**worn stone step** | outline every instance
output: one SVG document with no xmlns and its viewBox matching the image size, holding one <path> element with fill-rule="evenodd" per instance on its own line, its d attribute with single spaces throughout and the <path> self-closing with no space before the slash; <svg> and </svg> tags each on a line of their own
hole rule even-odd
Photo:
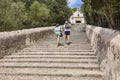
<svg viewBox="0 0 120 80">
<path fill-rule="evenodd" d="M 24 63 L 1 63 L 0 68 L 51 68 L 64 69 L 87 69 L 91 70 L 96 69 L 96 70 L 100 69 L 99 65 L 97 64 L 84 64 L 80 63 L 82 64 L 78 63 L 71 63 L 73 64 L 69 63 L 29 63 L 25 62 L 27 63 L 22 64 Z"/>
<path fill-rule="evenodd" d="M 60 49 L 60 47 L 58 48 L 51 47 L 47 47 L 35 48 L 23 49 L 26 50 L 46 50 L 46 48 L 49 48 L 47 50 L 79 50 L 86 49 L 86 47 L 84 48 L 85 47 L 80 48 L 82 47 L 77 47 L 71 48 L 73 47 L 66 48 L 62 48 L 62 45 Z M 90 47 L 89 50 L 91 49 Z M 56 46 L 55 45 L 55 47 L 56 47 Z"/>
<path fill-rule="evenodd" d="M 42 51 L 44 52 L 40 51 L 42 52 L 19 52 L 12 54 L 15 55 L 71 55 L 72 57 L 72 55 L 85 56 L 96 56 L 95 53 L 91 52 L 85 52 L 87 51 L 83 52 L 54 52 Z"/>
<path fill-rule="evenodd" d="M 70 60 L 75 59 L 81 60 L 85 59 L 86 60 L 87 59 L 88 60 L 92 59 L 97 60 L 96 58 L 92 58 L 82 57 L 6 57 L 6 59 L 41 59 L 39 58 L 44 59 L 72 59 Z"/>
<path fill-rule="evenodd" d="M 56 48 L 54 49 L 58 49 L 62 47 L 63 49 L 72 48 L 70 49 L 74 48 L 72 49 L 77 48 L 92 48 L 88 45 L 83 45 L 83 43 L 80 47 L 80 45 L 76 45 L 76 46 L 71 44 L 69 45 L 61 43 L 64 45 L 60 47 L 56 47 L 56 42 L 54 45 L 50 44 L 51 45 L 43 45 L 39 44 L 39 45 L 32 47 L 34 46 L 27 48 L 24 49 L 29 49 L 33 48 L 34 50 L 34 48 L 39 49 L 44 49 L 45 48 L 52 49 Z"/>
<path fill-rule="evenodd" d="M 40 45 L 32 47 L 24 48 L 26 49 L 30 49 L 31 48 L 36 49 L 34 48 L 39 49 L 46 49 L 44 48 L 53 49 L 73 49 L 74 50 L 78 48 L 82 50 L 81 48 L 83 48 L 87 50 L 87 47 L 90 51 L 91 50 L 91 46 L 81 46 L 83 45 L 79 46 L 73 46 L 75 45 L 72 46 L 67 44 L 63 44 L 63 46 L 56 47 L 57 44 L 53 44 L 55 45 L 44 45 L 42 46 Z"/>
<path fill-rule="evenodd" d="M 69 45 L 65 44 L 67 43 L 62 43 L 64 48 L 68 48 L 79 47 L 90 47 L 90 44 L 72 44 L 72 43 Z M 44 44 L 45 45 L 41 44 L 34 46 L 32 46 L 28 48 L 25 49 L 35 48 L 39 49 L 40 48 L 46 48 L 44 47 L 54 48 L 55 47 L 56 49 L 60 47 L 58 47 L 53 46 L 57 44 L 55 43 L 52 44 L 52 42 L 50 45 Z"/>
<path fill-rule="evenodd" d="M 56 76 L 71 77 L 99 77 L 97 78 L 102 77 L 102 72 L 101 71 L 89 70 L 75 69 L 47 69 L 33 68 L 13 68 L 15 69 L 11 68 L 0 68 L 0 75 L 15 75 L 30 76 L 52 76 L 56 77 Z"/>
<path fill-rule="evenodd" d="M 3 63 L 69 63 L 73 64 L 76 63 L 89 64 L 98 64 L 98 62 L 94 62 L 82 61 L 52 61 L 48 60 L 50 61 L 46 60 L 48 61 L 43 60 L 39 61 L 32 61 L 20 60 L 22 61 L 18 60 L 17 61 L 11 60 L 7 60 L 3 61 L 0 61 L 1 63 L 5 62 Z"/>
<path fill-rule="evenodd" d="M 16 74 L 17 75 L 13 74 L 9 75 L 11 74 L 0 74 L 0 76 L 1 80 L 105 80 L 103 78 L 89 77 L 76 77 L 62 76 L 46 76 L 32 75 L 24 75 L 24 76 L 21 74 L 22 75 L 18 74 L 20 75 Z"/>
<path fill-rule="evenodd" d="M 69 63 L 74 64 L 72 63 L 77 63 L 90 64 L 98 64 L 98 62 L 93 62 L 81 61 L 41 61 L 43 60 L 39 61 L 23 61 L 25 60 L 21 61 L 12 61 L 8 60 L 10 61 L 0 61 L 1 63 L 5 62 L 3 63 Z"/>
<path fill-rule="evenodd" d="M 53 57 L 47 56 L 49 57 L 44 56 L 46 57 L 40 56 L 42 57 L 36 56 L 32 55 L 34 56 L 9 56 L 5 58 L 8 59 L 26 59 L 24 58 L 28 59 L 26 58 L 31 59 L 29 58 L 35 59 L 33 58 L 40 59 L 38 58 L 45 59 L 89 59 L 87 60 L 92 59 L 98 60 L 97 59 L 96 57 L 63 57 L 65 56 L 61 57 Z"/>
<path fill-rule="evenodd" d="M 19 52 L 93 52 L 93 50 L 49 50 L 46 49 L 42 50 L 22 50 Z"/>
<path fill-rule="evenodd" d="M 46 58 L 75 58 L 79 59 L 82 58 L 93 59 L 97 59 L 97 57 L 96 56 L 84 55 L 29 55 L 31 54 L 27 55 L 20 55 L 16 54 L 18 55 L 11 55 L 6 57 L 6 58 L 19 57 L 38 57 L 43 58 L 41 57 Z"/>
<path fill-rule="evenodd" d="M 58 58 L 54 59 L 48 59 L 38 58 L 40 59 L 36 58 L 28 58 L 30 59 L 26 58 L 28 59 L 24 58 L 19 58 L 15 59 L 17 58 L 9 59 L 3 58 L 5 59 L 0 60 L 0 62 L 4 62 L 17 61 L 31 61 L 35 62 L 33 61 L 39 62 L 43 62 L 41 61 L 46 62 L 50 62 L 48 61 L 55 62 L 66 62 L 70 63 L 68 62 L 75 63 L 97 63 L 98 61 L 94 59 L 56 59 Z"/>
<path fill-rule="evenodd" d="M 82 56 L 80 55 L 89 56 L 94 56 L 96 55 L 92 52 L 73 52 L 75 53 L 71 52 L 21 52 L 23 53 L 19 52 L 12 55 L 75 55 Z"/>
<path fill-rule="evenodd" d="M 89 67 L 83 66 L 73 67 L 69 66 L 71 67 L 67 66 L 37 66 L 39 65 L 35 66 L 7 66 L 9 65 L 5 66 L 7 65 L 3 65 L 1 66 L 0 67 L 1 68 L 39 68 L 44 69 L 42 68 L 47 69 L 80 69 L 93 70 L 99 70 L 101 68 L 97 67 L 91 67 L 87 66 Z"/>
<path fill-rule="evenodd" d="M 71 42 L 71 47 L 74 46 L 90 46 L 90 44 L 86 42 L 80 42 L 79 40 L 75 42 Z M 56 42 L 54 41 L 52 42 L 51 40 L 50 43 L 48 44 L 49 43 L 45 43 L 47 42 L 37 44 L 34 46 L 30 46 L 32 47 L 36 47 L 37 46 L 38 47 L 47 46 L 51 46 L 52 45 L 52 44 L 56 44 Z M 65 42 L 62 44 L 67 44 Z M 41 46 L 38 46 L 39 44 Z M 77 44 L 77 42 L 78 42 L 78 43 Z M 50 45 L 49 44 L 51 44 L 51 45 Z"/>
<path fill-rule="evenodd" d="M 65 48 L 67 49 L 63 48 L 48 48 L 47 51 L 53 51 L 51 50 L 56 51 L 54 50 L 59 51 L 59 50 L 63 51 L 61 50 L 66 51 L 70 51 L 75 50 L 79 51 L 82 50 L 80 51 L 85 50 L 92 50 L 89 48 L 90 49 L 86 48 L 88 49 L 84 48 L 74 48 L 76 49 L 72 48 Z M 33 48 L 34 49 L 25 49 L 21 51 L 31 51 L 31 50 L 35 51 L 39 51 L 43 50 L 46 51 L 46 48 L 41 48 L 37 49 Z"/>
<path fill-rule="evenodd" d="M 79 43 L 79 44 L 75 44 L 71 43 L 70 45 L 67 45 L 67 43 L 61 43 L 65 46 L 62 47 L 70 47 L 68 48 L 72 47 L 70 48 L 77 47 L 90 47 L 90 44 L 88 43 L 82 43 L 80 44 L 80 41 L 75 43 Z M 56 42 L 48 44 L 47 43 L 37 44 L 34 46 L 29 47 L 28 49 L 31 48 L 37 48 L 48 47 L 52 48 L 55 47 L 56 44 Z M 58 47 L 56 47 L 56 48 L 60 48 Z"/>
</svg>

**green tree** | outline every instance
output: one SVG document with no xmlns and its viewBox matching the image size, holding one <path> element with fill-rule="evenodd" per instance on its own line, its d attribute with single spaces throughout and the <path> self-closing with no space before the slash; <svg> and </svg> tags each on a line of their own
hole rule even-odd
<svg viewBox="0 0 120 80">
<path fill-rule="evenodd" d="M 6 16 L 7 13 L 10 9 L 10 5 L 12 4 L 12 0 L 0 0 L 0 31 L 3 31 L 7 29 L 7 26 L 5 25 L 6 19 L 8 16 L 7 14 Z"/>
<path fill-rule="evenodd" d="M 32 21 L 32 26 L 37 27 L 41 26 L 45 26 L 47 24 L 47 20 L 50 15 L 49 11 L 50 13 L 50 11 L 45 4 L 42 3 L 41 5 L 38 1 L 34 1 L 30 8 L 30 14 L 29 15 L 31 23 Z"/>
<path fill-rule="evenodd" d="M 100 26 L 104 27 L 105 24 L 105 28 L 106 27 L 114 29 L 120 29 L 120 27 L 118 27 L 120 24 L 120 14 L 119 16 L 120 12 L 120 0 L 83 0 L 84 4 L 82 8 L 83 8 L 83 10 L 86 20 L 88 24 L 94 24 L 91 22 L 95 22 L 94 23 L 99 25 Z"/>
<path fill-rule="evenodd" d="M 27 28 L 43 26 L 54 25 L 57 23 L 63 24 L 65 20 L 69 18 L 72 12 L 72 10 L 68 8 L 67 4 L 67 0 L 0 0 L 0 31 L 3 31 L 14 30 Z"/>
<path fill-rule="evenodd" d="M 23 24 L 27 19 L 26 11 L 25 8 L 25 4 L 22 2 L 16 2 L 18 3 L 15 2 L 11 4 L 10 9 L 7 13 L 6 12 L 7 17 L 5 22 L 6 26 L 9 26 L 9 28 L 6 28 L 11 30 L 16 29 L 14 30 L 18 29 L 21 29 L 25 27 Z"/>
</svg>

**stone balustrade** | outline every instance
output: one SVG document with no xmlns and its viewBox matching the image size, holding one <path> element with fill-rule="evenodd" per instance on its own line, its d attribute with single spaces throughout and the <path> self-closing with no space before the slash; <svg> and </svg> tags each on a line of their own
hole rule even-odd
<svg viewBox="0 0 120 80">
<path fill-rule="evenodd" d="M 17 51 L 25 47 L 33 44 L 40 40 L 50 36 L 50 34 L 53 34 L 53 27 L 43 27 L 45 28 L 40 28 L 28 29 L 15 31 L 7 32 L 0 32 L 0 58 L 2 58 L 6 55 L 8 55 Z"/>
<path fill-rule="evenodd" d="M 104 71 L 105 75 L 105 80 L 120 80 L 120 32 L 119 32 L 115 30 L 104 28 L 99 27 L 90 25 L 87 25 L 86 30 L 86 32 L 87 36 L 91 43 L 91 45 L 97 56 L 102 70 Z"/>
</svg>

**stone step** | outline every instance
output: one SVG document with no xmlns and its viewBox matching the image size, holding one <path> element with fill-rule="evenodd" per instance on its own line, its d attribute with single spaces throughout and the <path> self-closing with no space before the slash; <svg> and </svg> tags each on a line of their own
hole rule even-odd
<svg viewBox="0 0 120 80">
<path fill-rule="evenodd" d="M 38 58 L 40 59 L 34 58 L 26 58 L 28 59 L 24 58 L 19 58 L 15 59 L 17 58 L 13 59 L 15 58 L 11 59 L 7 59 L 5 58 L 1 60 L 0 59 L 1 64 L 3 62 L 10 62 L 14 61 L 12 62 L 17 61 L 15 62 L 19 61 L 17 62 L 22 61 L 20 62 L 25 61 L 38 62 L 42 63 L 43 62 L 47 62 L 45 63 L 49 62 L 53 63 L 51 62 L 55 63 L 59 62 L 57 63 L 63 63 L 61 62 L 66 63 L 97 63 L 98 61 L 94 59 L 56 59 L 58 58 L 54 59 L 46 59 Z"/>
<path fill-rule="evenodd" d="M 97 58 L 93 58 L 83 57 L 37 57 L 39 56 L 33 57 L 27 57 L 29 56 L 23 57 L 20 56 L 16 57 L 6 57 L 6 59 L 36 59 L 34 58 L 38 59 L 42 58 L 40 59 L 85 59 L 89 60 L 92 59 L 97 60 Z"/>
<path fill-rule="evenodd" d="M 50 43 L 45 42 L 43 43 L 36 44 L 35 46 L 34 45 L 29 47 L 29 48 L 34 47 L 45 47 L 52 46 L 53 48 L 55 44 L 56 46 L 56 42 L 51 42 L 50 40 Z M 90 47 L 90 44 L 88 43 L 80 43 L 80 41 L 76 42 L 76 44 L 72 42 L 71 42 L 70 46 L 67 47 L 82 47 L 82 46 L 86 47 Z M 67 46 L 67 41 L 66 43 L 60 42 L 65 46 Z"/>
<path fill-rule="evenodd" d="M 93 62 L 83 61 L 57 61 L 45 60 L 47 61 L 43 60 L 39 61 L 31 60 L 27 61 L 29 60 L 3 60 L 5 61 L 0 61 L 0 63 L 4 63 L 2 62 L 7 63 L 72 63 L 70 64 L 76 63 L 89 64 L 98 64 L 98 62 L 97 62 L 93 61 L 95 62 L 91 61 Z"/>
<path fill-rule="evenodd" d="M 75 55 L 82 56 L 80 55 L 89 56 L 94 56 L 96 55 L 92 52 L 73 52 L 75 53 L 71 52 L 19 52 L 12 55 Z"/>
<path fill-rule="evenodd" d="M 76 42 L 71 42 L 71 47 L 74 46 L 90 46 L 90 44 L 86 42 L 80 42 L 79 40 L 75 43 Z M 46 46 L 50 46 L 53 44 L 51 43 L 56 44 L 56 42 L 55 41 L 51 42 L 51 40 L 49 44 L 45 42 L 43 43 L 36 44 L 35 46 L 30 46 L 33 47 L 39 47 Z M 78 41 L 79 43 L 80 44 L 77 43 Z M 65 44 L 67 43 L 62 43 Z M 49 45 L 50 43 L 51 45 Z M 38 46 L 39 45 L 41 46 Z"/>
<path fill-rule="evenodd" d="M 56 43 L 52 43 L 48 44 L 44 43 L 46 44 L 37 44 L 36 46 L 32 46 L 28 48 L 25 49 L 28 49 L 33 48 L 37 48 L 48 47 L 52 48 L 55 44 L 56 46 Z M 72 44 L 72 43 L 68 46 L 67 45 L 66 43 L 61 43 L 64 45 L 63 48 L 64 46 L 67 47 L 65 46 L 73 48 L 71 47 L 90 47 L 90 44 L 85 43 L 87 44 Z M 58 48 L 57 46 L 56 48 Z M 51 47 L 51 46 L 52 46 L 52 47 Z"/>
<path fill-rule="evenodd" d="M 26 76 L 52 76 L 57 77 L 55 76 L 60 77 L 60 76 L 67 77 L 95 77 L 99 78 L 102 77 L 102 73 L 103 72 L 99 71 L 91 70 L 93 71 L 89 70 L 75 69 L 53 69 L 55 68 L 51 69 L 47 69 L 35 68 L 0 68 L 0 75 L 10 75 L 8 76 L 13 75 L 19 76 L 17 75 Z"/>
<path fill-rule="evenodd" d="M 63 44 L 63 45 L 59 47 L 56 47 L 57 44 L 55 43 L 56 44 L 48 45 L 40 45 L 40 44 L 36 46 L 27 48 L 26 49 L 34 48 L 38 49 L 42 48 L 40 49 L 44 48 L 42 49 L 47 48 L 53 49 L 56 48 L 54 49 L 64 48 L 62 49 L 67 48 L 65 49 L 70 48 L 72 49 L 73 47 L 73 49 L 78 48 L 83 48 L 87 49 L 87 48 L 91 49 L 92 48 L 88 45 L 84 46 L 80 45 L 82 46 L 75 46 L 71 44 L 70 45 L 61 43 Z M 71 45 L 72 45 L 72 46 L 71 47 Z"/>
<path fill-rule="evenodd" d="M 69 42 L 71 43 L 71 47 L 76 46 L 89 46 L 90 48 L 90 44 L 87 42 L 82 43 L 79 41 L 75 41 L 77 42 Z M 32 45 L 35 47 L 41 45 L 40 47 L 43 46 L 47 46 L 45 45 L 49 46 L 54 45 L 57 43 L 56 41 L 52 42 L 50 40 L 48 44 L 47 42 L 36 44 L 36 46 Z M 68 42 L 63 42 L 61 41 L 62 44 L 66 45 L 67 43 Z M 31 45 L 31 47 L 32 47 L 32 46 Z"/>
<path fill-rule="evenodd" d="M 59 50 L 57 49 L 62 50 L 92 50 L 92 48 L 90 47 L 83 47 L 85 46 L 80 47 L 74 46 L 76 47 L 72 46 L 74 47 L 69 47 L 70 45 L 62 46 L 56 47 L 56 43 L 53 47 L 49 46 L 38 47 L 36 48 L 34 47 L 30 49 L 23 49 L 26 50 L 46 50 L 46 48 L 49 50 Z M 68 46 L 68 47 L 67 47 L 67 46 Z"/>
<path fill-rule="evenodd" d="M 25 49 L 21 50 L 21 52 L 93 52 L 93 50 L 46 50 L 48 49 L 40 50 L 23 50 Z"/>
<path fill-rule="evenodd" d="M 44 56 L 46 57 L 40 56 L 42 57 L 36 56 L 32 55 L 34 56 L 9 56 L 5 58 L 8 59 L 26 59 L 24 58 L 28 59 L 26 58 L 31 59 L 29 58 L 33 59 L 36 58 L 37 59 L 41 59 L 39 58 L 44 59 L 89 59 L 87 60 L 92 59 L 98 60 L 97 59 L 96 57 L 51 57 L 47 56 L 49 57 Z"/>
<path fill-rule="evenodd" d="M 1 80 L 105 80 L 103 78 L 89 77 L 75 77 L 63 76 L 65 75 L 61 76 L 56 76 L 58 75 L 54 76 L 49 76 L 51 75 L 47 76 L 40 76 L 36 74 L 37 75 L 32 75 L 18 74 L 0 74 L 0 76 Z"/>
<path fill-rule="evenodd" d="M 54 50 L 52 51 L 57 50 L 55 51 L 62 50 L 64 51 L 69 50 L 67 51 L 71 50 L 69 51 L 74 50 L 79 50 L 77 51 L 81 50 L 85 50 L 87 49 L 85 48 L 74 48 L 76 49 L 72 48 L 65 48 L 67 49 L 63 48 L 48 48 L 47 50 Z M 33 48 L 34 49 L 24 49 L 24 51 L 32 51 L 30 50 L 36 51 L 45 50 L 46 51 L 46 46 L 45 48 L 41 48 L 37 49 Z M 87 48 L 88 50 L 92 50 L 89 48 L 89 49 Z"/>
<path fill-rule="evenodd" d="M 21 55 L 15 54 L 17 55 L 12 55 L 5 57 L 7 58 L 20 57 L 33 57 L 46 58 L 72 58 L 83 59 L 81 58 L 86 59 L 84 58 L 91 59 L 97 59 L 97 57 L 96 56 L 84 55 L 37 55 L 39 54 L 35 55 L 29 55 L 31 54 L 27 55 Z"/>
<path fill-rule="evenodd" d="M 100 69 L 100 68 L 98 64 L 89 64 L 75 63 L 26 63 L 28 62 L 24 63 L 16 63 L 12 62 L 14 63 L 2 63 L 0 64 L 0 68 L 48 68 L 52 69 L 50 68 L 63 69 L 85 69 L 92 70 L 96 70 Z"/>
</svg>

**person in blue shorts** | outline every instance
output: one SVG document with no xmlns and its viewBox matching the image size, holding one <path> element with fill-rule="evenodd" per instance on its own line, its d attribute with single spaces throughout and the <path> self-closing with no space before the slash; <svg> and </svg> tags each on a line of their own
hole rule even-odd
<svg viewBox="0 0 120 80">
<path fill-rule="evenodd" d="M 70 39 L 71 29 L 71 25 L 67 20 L 64 25 L 64 29 L 66 37 L 67 43 L 68 45 L 70 43 Z"/>
</svg>

